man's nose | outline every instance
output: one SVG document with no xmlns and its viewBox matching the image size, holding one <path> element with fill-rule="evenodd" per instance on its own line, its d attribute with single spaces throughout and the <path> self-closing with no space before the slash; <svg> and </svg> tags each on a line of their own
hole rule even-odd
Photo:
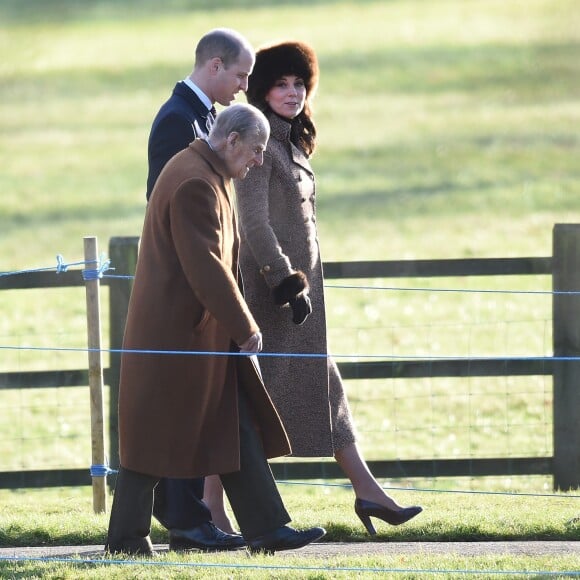
<svg viewBox="0 0 580 580">
<path fill-rule="evenodd" d="M 259 152 L 254 158 L 257 166 L 261 166 L 263 163 L 264 157 L 263 152 Z"/>
<path fill-rule="evenodd" d="M 240 81 L 240 89 L 245 92 L 247 92 L 248 86 L 248 80 L 249 79 L 245 78 Z"/>
</svg>

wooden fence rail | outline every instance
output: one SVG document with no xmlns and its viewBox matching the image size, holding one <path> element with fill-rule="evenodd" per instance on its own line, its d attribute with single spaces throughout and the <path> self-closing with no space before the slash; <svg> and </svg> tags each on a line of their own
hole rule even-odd
<svg viewBox="0 0 580 580">
<path fill-rule="evenodd" d="M 344 379 L 500 376 L 532 376 L 545 375 L 553 377 L 553 455 L 548 457 L 527 457 L 370 461 L 369 465 L 375 476 L 381 478 L 522 475 L 552 475 L 554 489 L 570 490 L 580 488 L 580 360 L 580 304 L 580 224 L 555 224 L 553 232 L 553 257 L 346 262 L 331 262 L 324 265 L 326 279 L 385 278 L 550 275 L 553 281 L 553 357 L 546 360 L 502 358 L 469 359 L 364 361 L 338 363 Z M 137 256 L 138 237 L 117 237 L 110 240 L 109 257 L 116 273 L 128 275 L 102 278 L 101 285 L 109 289 L 110 365 L 104 372 L 104 380 L 110 389 L 109 437 L 111 446 L 109 458 L 111 467 L 118 466 L 118 436 L 117 413 L 120 353 L 124 326 Z M 0 472 L 0 488 L 42 487 L 72 485 L 89 485 L 91 481 L 88 469 Z M 88 385 L 87 370 L 0 373 L 0 389 Z M 79 272 L 35 272 L 16 276 L 0 277 L 0 290 L 85 286 Z M 345 477 L 335 462 L 291 462 L 271 463 L 274 474 L 277 479 L 340 478 Z"/>
</svg>

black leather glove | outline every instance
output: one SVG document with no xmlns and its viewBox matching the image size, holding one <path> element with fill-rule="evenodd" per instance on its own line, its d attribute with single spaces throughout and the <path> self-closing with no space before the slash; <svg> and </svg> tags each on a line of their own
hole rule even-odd
<svg viewBox="0 0 580 580">
<path fill-rule="evenodd" d="M 309 287 L 308 282 L 304 273 L 300 271 L 297 271 L 283 279 L 279 285 L 273 288 L 273 295 L 275 303 L 281 306 L 287 304 L 292 299 L 297 298 L 300 294 L 308 291 Z"/>
<path fill-rule="evenodd" d="M 289 304 L 292 309 L 293 315 L 292 319 L 295 324 L 300 325 L 304 323 L 306 319 L 312 312 L 312 307 L 310 299 L 307 294 L 303 293 L 297 297 L 289 300 Z"/>
</svg>

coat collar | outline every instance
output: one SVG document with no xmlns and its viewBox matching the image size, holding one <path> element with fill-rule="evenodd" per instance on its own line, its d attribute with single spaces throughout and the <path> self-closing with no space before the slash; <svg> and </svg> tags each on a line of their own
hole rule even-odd
<svg viewBox="0 0 580 580">
<path fill-rule="evenodd" d="M 270 124 L 270 128 L 271 136 L 281 141 L 290 141 L 291 127 L 291 123 L 270 111 L 267 117 Z"/>
<path fill-rule="evenodd" d="M 233 203 L 234 191 L 232 178 L 229 176 L 225 162 L 212 150 L 205 139 L 197 138 L 189 145 L 189 148 L 198 154 L 210 167 L 212 171 L 218 175 L 221 179 L 222 188 L 231 207 L 234 207 Z"/>
<path fill-rule="evenodd" d="M 214 172 L 221 176 L 226 184 L 231 181 L 225 162 L 212 150 L 205 139 L 197 138 L 188 146 L 197 153 L 210 165 Z"/>
<path fill-rule="evenodd" d="M 274 138 L 283 143 L 287 143 L 290 148 L 290 150 L 293 162 L 301 166 L 313 175 L 313 171 L 306 155 L 290 141 L 291 129 L 291 123 L 283 119 L 274 113 L 270 112 L 267 116 L 270 124 L 270 129 L 271 133 L 270 138 Z"/>
<path fill-rule="evenodd" d="M 198 115 L 206 120 L 209 112 L 207 107 L 193 90 L 182 81 L 180 81 L 175 86 L 173 90 L 173 94 L 185 100 L 188 104 L 195 112 Z"/>
</svg>

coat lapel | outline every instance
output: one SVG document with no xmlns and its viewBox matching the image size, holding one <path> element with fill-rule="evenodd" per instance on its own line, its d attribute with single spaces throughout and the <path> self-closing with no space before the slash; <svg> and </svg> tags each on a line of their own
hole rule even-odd
<svg viewBox="0 0 580 580">
<path fill-rule="evenodd" d="M 207 119 L 210 114 L 207 108 L 193 90 L 182 81 L 180 81 L 175 86 L 173 91 L 174 95 L 178 96 L 186 101 L 195 114 L 192 118 L 192 126 L 197 137 L 201 137 L 206 136 L 209 132 L 209 128 L 214 119 Z"/>
<path fill-rule="evenodd" d="M 269 119 L 271 130 L 271 136 L 282 142 L 290 144 L 292 162 L 300 166 L 311 175 L 314 175 L 312 168 L 305 154 L 290 141 L 290 136 L 291 126 L 290 122 L 284 120 L 274 114 L 270 114 Z"/>
<path fill-rule="evenodd" d="M 301 150 L 297 148 L 294 144 L 291 143 L 292 159 L 294 163 L 300 166 L 307 171 L 310 175 L 314 175 L 313 170 L 307 158 Z"/>
</svg>

